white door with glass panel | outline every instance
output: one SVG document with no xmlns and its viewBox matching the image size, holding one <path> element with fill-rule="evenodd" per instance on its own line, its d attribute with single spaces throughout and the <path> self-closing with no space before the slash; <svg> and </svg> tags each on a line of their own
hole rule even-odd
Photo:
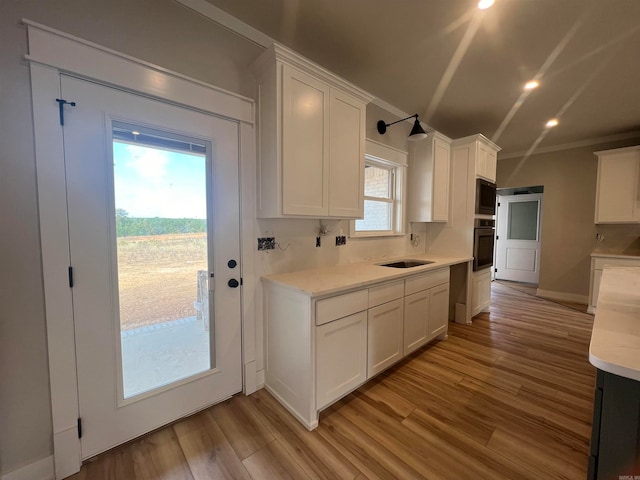
<svg viewBox="0 0 640 480">
<path fill-rule="evenodd" d="M 537 284 L 539 280 L 540 258 L 540 235 L 542 194 L 523 194 L 517 195 L 499 196 L 498 200 L 495 275 L 496 279 L 506 280 Z"/>
<path fill-rule="evenodd" d="M 65 107 L 64 141 L 67 185 L 70 251 L 80 414 L 82 425 L 82 459 L 87 458 L 235 394 L 242 390 L 241 357 L 238 132 L 237 123 L 71 77 L 61 76 L 61 97 L 77 104 Z"/>
</svg>

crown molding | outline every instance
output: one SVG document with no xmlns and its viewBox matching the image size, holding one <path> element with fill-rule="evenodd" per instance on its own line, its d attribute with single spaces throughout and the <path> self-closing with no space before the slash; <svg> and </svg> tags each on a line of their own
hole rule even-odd
<svg viewBox="0 0 640 480">
<path fill-rule="evenodd" d="M 257 45 L 267 48 L 275 41 L 269 36 L 209 3 L 205 0 L 174 0 L 178 3 L 192 10 L 217 23 L 224 28 L 236 34 Z"/>
<path fill-rule="evenodd" d="M 554 152 L 579 148 L 588 146 L 601 144 L 616 141 L 636 138 L 640 139 L 640 131 L 632 131 L 634 132 L 629 132 L 601 137 L 586 139 L 574 142 L 550 146 L 537 149 L 531 156 Z M 527 152 L 525 151 L 521 151 L 498 156 L 498 160 L 524 157 Z"/>
</svg>

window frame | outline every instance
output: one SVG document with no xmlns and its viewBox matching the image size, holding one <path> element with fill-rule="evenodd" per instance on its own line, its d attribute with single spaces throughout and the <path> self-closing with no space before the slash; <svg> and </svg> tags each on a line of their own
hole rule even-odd
<svg viewBox="0 0 640 480">
<path fill-rule="evenodd" d="M 367 152 L 365 156 L 365 166 L 371 166 L 385 169 L 390 171 L 391 197 L 388 202 L 382 197 L 376 197 L 364 196 L 364 200 L 379 201 L 391 204 L 391 230 L 373 230 L 363 231 L 356 230 L 356 220 L 350 220 L 350 238 L 368 238 L 401 236 L 405 234 L 405 207 L 406 177 L 405 173 L 406 167 L 406 153 L 381 144 L 367 140 Z M 373 149 L 376 155 L 368 152 Z M 365 189 L 364 183 L 361 188 Z"/>
</svg>

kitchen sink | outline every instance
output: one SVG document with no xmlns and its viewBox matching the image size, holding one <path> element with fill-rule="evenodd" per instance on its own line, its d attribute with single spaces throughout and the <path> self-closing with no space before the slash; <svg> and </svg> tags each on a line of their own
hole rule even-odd
<svg viewBox="0 0 640 480">
<path fill-rule="evenodd" d="M 380 264 L 380 266 L 383 266 L 395 268 L 410 268 L 430 264 L 434 263 L 434 261 L 422 260 L 402 260 L 394 262 L 385 264 Z"/>
</svg>

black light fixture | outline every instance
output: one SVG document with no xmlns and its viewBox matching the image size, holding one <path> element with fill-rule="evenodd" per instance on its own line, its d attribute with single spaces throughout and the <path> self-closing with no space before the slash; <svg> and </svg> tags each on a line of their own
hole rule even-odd
<svg viewBox="0 0 640 480">
<path fill-rule="evenodd" d="M 380 135 L 386 133 L 387 127 L 392 125 L 403 121 L 415 117 L 415 121 L 408 138 L 408 140 L 413 141 L 421 140 L 427 137 L 427 134 L 420 124 L 418 117 L 418 114 L 415 114 L 394 122 L 389 123 L 385 123 L 384 120 L 379 120 L 377 123 L 377 130 Z"/>
</svg>

